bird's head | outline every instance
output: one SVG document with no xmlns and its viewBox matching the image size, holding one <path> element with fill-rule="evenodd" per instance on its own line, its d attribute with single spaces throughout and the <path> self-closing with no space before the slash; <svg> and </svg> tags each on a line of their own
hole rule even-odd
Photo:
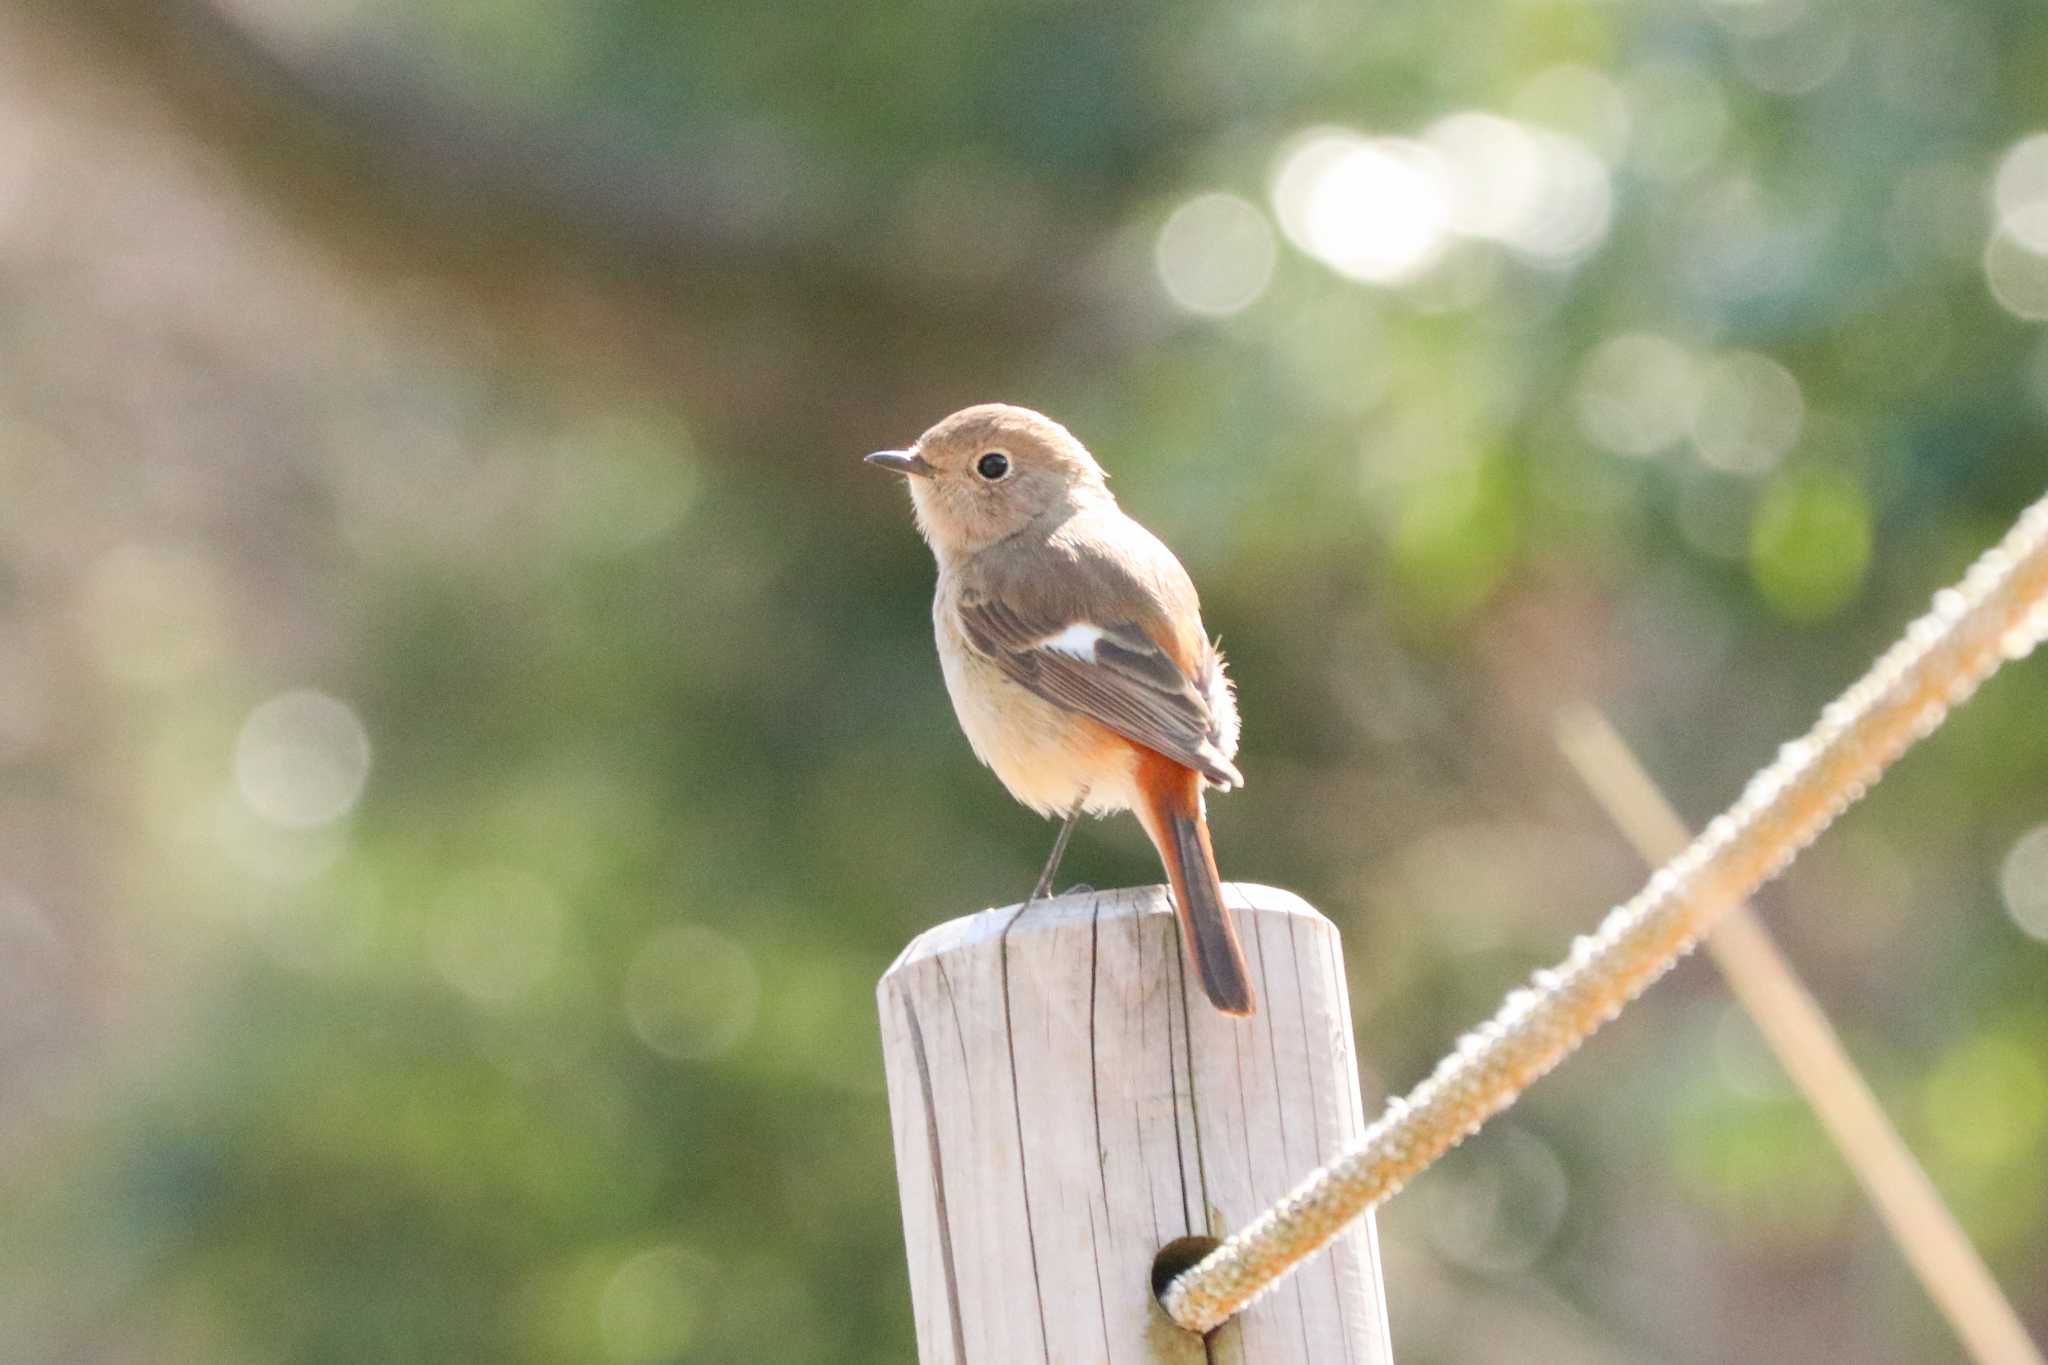
<svg viewBox="0 0 2048 1365">
<path fill-rule="evenodd" d="M 1109 499 L 1104 472 L 1082 444 L 1064 426 L 1031 409 L 1001 404 L 982 404 L 956 412 L 929 428 L 910 449 L 878 451 L 865 457 L 868 463 L 906 475 L 920 531 L 941 557 L 970 555 L 1019 531 L 1045 515 L 1093 499 Z"/>
</svg>

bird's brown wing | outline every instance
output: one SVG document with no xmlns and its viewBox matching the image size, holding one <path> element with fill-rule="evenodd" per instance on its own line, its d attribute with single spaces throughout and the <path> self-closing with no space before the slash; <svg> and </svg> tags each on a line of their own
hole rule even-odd
<svg viewBox="0 0 2048 1365">
<path fill-rule="evenodd" d="M 969 591 L 959 602 L 961 624 L 971 647 L 994 662 L 1006 676 L 1048 701 L 1096 720 L 1121 735 L 1198 772 L 1220 788 L 1241 786 L 1242 776 L 1216 744 L 1217 726 L 1202 693 L 1176 662 L 1138 623 L 1087 621 L 1068 611 L 1046 615 Z"/>
</svg>

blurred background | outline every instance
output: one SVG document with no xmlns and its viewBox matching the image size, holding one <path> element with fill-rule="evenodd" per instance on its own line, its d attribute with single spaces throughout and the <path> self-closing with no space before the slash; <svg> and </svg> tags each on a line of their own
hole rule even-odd
<svg viewBox="0 0 2048 1365">
<path fill-rule="evenodd" d="M 1225 872 L 1302 892 L 1344 929 L 1362 1054 L 1378 1087 L 1401 1087 L 1643 875 L 1554 747 L 1560 705 L 1601 704 L 1694 821 L 1712 814 L 2048 483 L 2048 15 L 2027 0 L 1553 0 L 735 5 L 635 0 L 20 0 L 0 5 L 0 1358 L 28 1362 L 873 1362 L 913 1355 L 871 988 L 922 926 L 1022 894 L 1051 836 L 974 763 L 952 720 L 928 638 L 931 567 L 897 483 L 857 463 L 966 402 L 1004 398 L 1057 414 L 1101 455 L 1126 506 L 1181 551 L 1240 681 L 1248 789 L 1212 807 Z M 1402 1362 L 1960 1359 L 1823 1137 L 1708 966 L 1695 962 L 1382 1216 L 1394 1343 Z M 2003 676 L 1768 893 L 1770 921 L 2038 1337 L 2048 1311 L 2048 668 Z M 1084 827 L 1066 873 L 1103 886 L 1155 881 L 1153 855 L 1129 820 Z"/>
</svg>

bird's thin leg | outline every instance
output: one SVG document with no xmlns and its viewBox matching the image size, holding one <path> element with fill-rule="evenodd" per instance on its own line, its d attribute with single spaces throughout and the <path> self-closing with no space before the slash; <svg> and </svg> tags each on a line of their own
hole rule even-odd
<svg viewBox="0 0 2048 1365">
<path fill-rule="evenodd" d="M 1048 861 L 1036 885 L 1027 900 L 1027 904 L 1050 894 L 1053 881 L 1075 827 L 1080 819 L 1087 793 L 1085 789 L 1066 817 L 1058 833 Z"/>
</svg>

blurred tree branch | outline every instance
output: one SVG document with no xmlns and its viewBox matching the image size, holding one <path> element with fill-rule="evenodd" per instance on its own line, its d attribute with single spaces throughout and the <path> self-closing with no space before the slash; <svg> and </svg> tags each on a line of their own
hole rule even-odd
<svg viewBox="0 0 2048 1365">
<path fill-rule="evenodd" d="M 680 400 L 695 418 L 739 442 L 842 429 L 952 402 L 978 363 L 1084 332 L 1097 350 L 1129 341 L 1128 309 L 1087 269 L 1107 226 L 1061 212 L 1027 252 L 990 278 L 945 277 L 939 286 L 892 242 L 888 225 L 839 210 L 809 211 L 801 194 L 764 199 L 736 176 L 761 154 L 739 131 L 708 130 L 675 153 L 653 153 L 616 128 L 506 125 L 460 103 L 418 58 L 357 39 L 299 52 L 271 44 L 202 0 L 72 0 L 11 7 L 47 45 L 63 79 L 145 102 L 138 112 L 223 158 L 251 191 L 368 285 L 427 291 L 462 319 L 578 381 Z M 781 171 L 800 182 L 808 168 L 792 158 Z"/>
</svg>

